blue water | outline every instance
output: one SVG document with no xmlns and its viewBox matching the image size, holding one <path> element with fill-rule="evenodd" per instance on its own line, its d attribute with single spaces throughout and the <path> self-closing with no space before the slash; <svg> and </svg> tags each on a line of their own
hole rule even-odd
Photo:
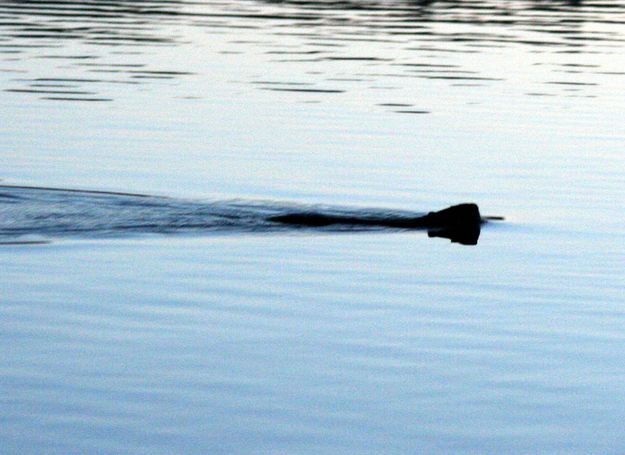
<svg viewBox="0 0 625 455">
<path fill-rule="evenodd" d="M 625 452 L 625 331 L 624 131 L 625 6 L 622 2 L 460 1 L 282 2 L 94 1 L 82 2 L 3 1 L 0 7 L 0 184 L 142 194 L 141 204 L 133 196 L 3 188 L 0 192 L 0 231 L 5 238 L 49 243 L 0 246 L 0 454 L 145 453 L 337 454 L 422 453 L 619 453 Z M 377 230 L 373 232 L 248 228 L 262 216 L 302 207 L 350 213 L 423 213 L 461 202 L 478 202 L 484 215 L 504 215 L 505 221 L 485 225 L 477 246 L 464 246 L 417 232 Z M 119 226 L 147 219 L 158 228 L 120 231 Z M 185 229 L 208 217 L 213 228 Z M 224 216 L 235 217 L 237 229 L 223 229 Z"/>
</svg>

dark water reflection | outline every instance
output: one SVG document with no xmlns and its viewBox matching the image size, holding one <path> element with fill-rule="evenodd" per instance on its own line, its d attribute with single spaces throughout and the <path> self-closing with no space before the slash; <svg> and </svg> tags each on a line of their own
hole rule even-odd
<svg viewBox="0 0 625 455">
<path fill-rule="evenodd" d="M 340 1 L 243 1 L 239 2 L 145 1 L 7 1 L 0 4 L 0 70 L 7 75 L 4 90 L 55 100 L 111 101 L 129 92 L 120 90 L 120 85 L 157 87 L 159 83 L 192 77 L 209 78 L 211 74 L 197 74 L 193 58 L 199 46 L 202 57 L 211 59 L 211 53 L 231 54 L 255 52 L 271 68 L 291 65 L 294 80 L 260 78 L 246 81 L 263 90 L 314 93 L 322 100 L 334 94 L 390 87 L 401 91 L 411 80 L 442 81 L 450 86 L 470 88 L 509 82 L 510 75 L 493 65 L 481 65 L 481 55 L 495 55 L 503 48 L 525 47 L 524 56 L 535 56 L 530 64 L 550 66 L 534 75 L 540 78 L 525 90 L 528 95 L 577 96 L 596 96 L 595 88 L 607 77 L 618 77 L 622 73 L 597 56 L 608 57 L 623 46 L 624 5 L 620 2 L 578 1 Z M 215 49 L 212 40 L 197 42 L 191 29 L 198 29 L 210 35 L 226 35 L 227 48 Z M 158 58 L 160 47 L 172 47 L 188 57 L 173 62 Z M 424 105 L 411 109 L 393 109 L 403 113 L 426 113 Z M 566 55 L 555 63 L 547 63 L 544 54 Z M 402 94 L 393 93 L 393 99 L 381 99 L 377 104 L 387 104 Z M 307 87 L 293 87 L 298 80 Z M 587 61 L 589 55 L 595 55 L 592 64 Z M 249 36 L 250 29 L 260 31 Z"/>
</svg>

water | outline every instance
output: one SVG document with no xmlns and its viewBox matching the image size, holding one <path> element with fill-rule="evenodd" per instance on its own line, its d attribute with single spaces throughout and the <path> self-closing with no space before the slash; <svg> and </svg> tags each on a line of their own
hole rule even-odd
<svg viewBox="0 0 625 455">
<path fill-rule="evenodd" d="M 0 184 L 141 194 L 161 208 L 137 208 L 128 196 L 2 189 L 2 195 L 27 197 L 27 203 L 1 197 L 0 226 L 20 230 L 20 239 L 52 243 L 0 247 L 0 453 L 620 453 L 625 450 L 624 283 L 624 159 L 625 3 L 618 1 L 459 1 L 233 2 L 152 1 L 6 2 L 0 3 Z M 385 214 L 420 213 L 471 200 L 478 203 L 484 215 L 505 215 L 506 221 L 485 225 L 477 246 L 467 247 L 414 232 L 269 229 L 169 229 L 185 215 L 260 215 L 302 206 L 360 214 L 375 206 Z M 121 232 L 110 224 L 136 219 L 165 220 L 167 228 Z M 60 235 L 47 224 L 52 218 L 68 229 L 87 226 L 80 235 Z"/>
</svg>

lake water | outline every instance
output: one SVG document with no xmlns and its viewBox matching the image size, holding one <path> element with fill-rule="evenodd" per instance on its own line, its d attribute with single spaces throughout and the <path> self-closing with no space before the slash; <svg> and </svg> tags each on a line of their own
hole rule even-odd
<svg viewBox="0 0 625 455">
<path fill-rule="evenodd" d="M 0 454 L 143 453 L 147 454 L 614 453 L 625 453 L 625 154 L 625 1 L 274 1 L 2 1 L 0 5 L 0 244 L 0 365 Z M 506 217 L 483 226 L 477 246 L 467 246 L 405 230 L 267 229 L 256 220 L 291 208 L 391 215 L 435 210 L 462 202 L 477 202 L 483 214 Z M 200 220 L 219 218 L 218 230 Z"/>
</svg>

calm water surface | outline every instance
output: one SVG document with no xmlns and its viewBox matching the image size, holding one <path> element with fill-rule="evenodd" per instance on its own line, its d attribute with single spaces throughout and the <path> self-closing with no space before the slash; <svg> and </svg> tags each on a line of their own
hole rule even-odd
<svg viewBox="0 0 625 455">
<path fill-rule="evenodd" d="M 0 189 L 0 234 L 12 240 L 51 241 L 41 245 L 4 245 L 0 254 L 0 454 L 143 453 L 346 454 L 413 453 L 624 453 L 625 413 L 625 204 L 625 3 L 618 1 L 167 1 L 92 1 L 2 1 L 0 10 L 0 184 L 107 191 L 169 197 L 139 210 L 124 199 L 81 198 L 77 193 Z M 222 216 L 294 206 L 336 207 L 357 212 L 373 206 L 389 213 L 424 212 L 464 201 L 478 202 L 484 214 L 505 215 L 506 221 L 484 225 L 478 246 L 462 246 L 411 232 L 212 231 L 204 229 L 178 232 L 179 219 L 217 206 Z M 147 214 L 167 229 L 109 230 L 114 220 L 134 223 Z M 31 224 L 51 226 L 59 229 L 28 232 Z"/>
</svg>

